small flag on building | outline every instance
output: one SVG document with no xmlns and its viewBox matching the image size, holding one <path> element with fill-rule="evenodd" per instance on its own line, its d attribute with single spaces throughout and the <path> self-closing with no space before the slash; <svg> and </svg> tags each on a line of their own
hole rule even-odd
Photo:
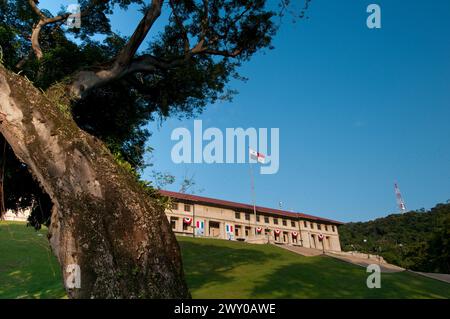
<svg viewBox="0 0 450 319">
<path fill-rule="evenodd" d="M 190 225 L 192 222 L 192 218 L 185 217 L 183 220 L 184 224 Z"/>
<path fill-rule="evenodd" d="M 197 236 L 204 236 L 205 230 L 204 232 L 205 226 L 205 222 L 201 220 L 197 220 L 196 223 L 196 232 Z"/>
<path fill-rule="evenodd" d="M 229 224 L 226 224 L 225 228 L 227 237 L 230 240 L 234 240 L 234 226 Z"/>
<path fill-rule="evenodd" d="M 204 229 L 204 221 L 201 221 L 197 220 L 196 223 L 196 228 L 199 229 Z"/>
<path fill-rule="evenodd" d="M 256 160 L 258 160 L 256 161 L 262 164 L 265 164 L 265 155 L 256 151 L 252 149 L 249 149 L 250 157 L 251 159 Z"/>
</svg>

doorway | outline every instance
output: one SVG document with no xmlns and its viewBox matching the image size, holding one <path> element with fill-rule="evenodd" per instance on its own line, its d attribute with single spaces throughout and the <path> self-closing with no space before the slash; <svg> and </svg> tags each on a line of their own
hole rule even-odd
<svg viewBox="0 0 450 319">
<path fill-rule="evenodd" d="M 220 237 L 220 224 L 219 222 L 211 221 L 209 223 L 209 236 L 212 237 Z"/>
</svg>

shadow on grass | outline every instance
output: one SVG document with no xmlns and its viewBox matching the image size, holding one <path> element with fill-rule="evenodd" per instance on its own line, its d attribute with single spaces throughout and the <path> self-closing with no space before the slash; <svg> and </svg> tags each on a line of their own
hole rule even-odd
<svg viewBox="0 0 450 319">
<path fill-rule="evenodd" d="M 1 222 L 0 225 L 0 299 L 11 298 L 60 298 L 65 297 L 59 265 L 55 257 L 51 251 L 46 236 L 46 230 L 36 231 L 31 228 L 26 228 L 25 223 Z"/>
<path fill-rule="evenodd" d="M 195 290 L 200 288 L 207 284 L 211 284 L 224 283 L 230 280 L 229 272 L 239 266 L 258 263 L 262 263 L 278 255 L 251 249 L 246 249 L 242 247 L 232 247 L 223 245 L 207 244 L 199 242 L 185 241 L 181 241 L 180 245 L 182 249 L 184 269 L 190 290 Z"/>
<path fill-rule="evenodd" d="M 282 298 L 286 299 L 299 298 L 319 298 L 323 299 L 338 298 L 349 298 L 353 299 L 364 298 L 374 299 L 379 298 L 395 299 L 410 298 L 450 298 L 450 285 L 436 281 L 430 280 L 406 273 L 381 274 L 381 289 L 369 289 L 366 284 L 367 277 L 366 268 L 349 265 L 327 257 L 312 257 L 309 263 L 292 263 L 278 268 L 255 285 L 249 298 Z"/>
<path fill-rule="evenodd" d="M 348 284 L 352 285 L 359 280 L 361 285 L 365 285 L 364 274 L 362 270 L 344 267 L 325 257 L 310 257 L 309 263 L 291 263 L 277 268 L 262 280 L 256 283 L 251 293 L 250 298 L 281 298 L 285 299 L 300 298 L 353 298 L 359 294 L 354 292 Z"/>
</svg>

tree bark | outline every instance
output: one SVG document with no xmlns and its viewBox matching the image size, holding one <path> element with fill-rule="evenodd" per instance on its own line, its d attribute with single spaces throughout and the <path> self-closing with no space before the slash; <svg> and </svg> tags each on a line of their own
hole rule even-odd
<svg viewBox="0 0 450 319">
<path fill-rule="evenodd" d="M 65 287 L 69 298 L 190 298 L 184 277 L 179 246 L 167 220 L 163 208 L 154 197 L 150 196 L 129 172 L 118 165 L 103 143 L 80 129 L 68 115 L 26 79 L 5 69 L 0 64 L 0 130 L 20 160 L 26 164 L 31 172 L 52 200 L 53 204 L 51 223 L 48 236 L 52 248 L 60 263 Z M 80 266 L 80 288 L 70 271 Z"/>
</svg>

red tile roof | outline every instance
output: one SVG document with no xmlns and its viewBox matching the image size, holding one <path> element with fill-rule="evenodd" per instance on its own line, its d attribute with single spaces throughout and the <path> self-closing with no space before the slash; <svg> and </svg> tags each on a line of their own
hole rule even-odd
<svg viewBox="0 0 450 319">
<path fill-rule="evenodd" d="M 235 202 L 222 200 L 199 196 L 175 192 L 163 190 L 159 190 L 161 195 L 177 199 L 196 203 L 209 205 L 218 207 L 244 211 L 249 212 L 253 212 L 253 205 L 244 204 Z M 323 222 L 333 224 L 340 225 L 344 224 L 342 222 L 301 213 L 292 212 L 269 208 L 257 206 L 256 207 L 257 212 L 267 214 L 278 216 L 293 218 L 299 218 Z"/>
</svg>

